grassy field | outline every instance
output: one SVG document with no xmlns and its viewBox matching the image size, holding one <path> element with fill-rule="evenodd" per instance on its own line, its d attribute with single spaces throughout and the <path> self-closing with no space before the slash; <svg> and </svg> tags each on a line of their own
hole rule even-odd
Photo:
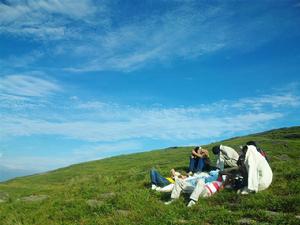
<svg viewBox="0 0 300 225">
<path fill-rule="evenodd" d="M 163 175 L 167 175 L 171 168 L 186 169 L 191 147 L 179 147 L 116 157 L 74 165 L 69 167 L 60 169 L 44 174 L 19 178 L 0 184 L 0 225 L 48 225 L 123 224 L 145 224 L 149 225 L 172 224 L 300 224 L 300 126 L 291 128 L 281 129 L 243 137 L 234 138 L 221 142 L 235 148 L 249 140 L 256 140 L 268 154 L 274 174 L 273 182 L 270 188 L 259 193 L 246 196 L 240 196 L 229 190 L 225 190 L 207 199 L 202 199 L 191 209 L 186 208 L 186 201 L 183 197 L 169 206 L 164 205 L 163 201 L 168 200 L 169 194 L 157 193 L 149 189 L 149 171 L 153 166 L 160 171 Z M 215 143 L 204 147 L 211 148 Z"/>
</svg>

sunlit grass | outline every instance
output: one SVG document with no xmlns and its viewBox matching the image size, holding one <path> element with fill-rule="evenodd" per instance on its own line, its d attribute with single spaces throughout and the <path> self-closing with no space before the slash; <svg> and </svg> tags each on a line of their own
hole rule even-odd
<svg viewBox="0 0 300 225">
<path fill-rule="evenodd" d="M 300 127 L 282 129 L 250 136 L 235 138 L 222 142 L 236 148 L 249 140 L 255 139 L 269 155 L 270 163 L 274 173 L 274 181 L 269 189 L 254 195 L 240 196 L 229 190 L 225 190 L 208 199 L 202 199 L 191 209 L 186 209 L 186 201 L 183 196 L 173 204 L 167 206 L 162 203 L 169 198 L 168 194 L 155 193 L 149 189 L 149 170 L 153 167 L 157 168 L 162 174 L 167 175 L 171 168 L 185 169 L 188 163 L 188 159 L 191 149 L 186 147 L 172 148 L 143 153 L 122 156 L 75 165 L 44 174 L 24 177 L 0 184 L 0 209 L 0 225 L 15 225 L 20 224 L 35 225 L 114 224 L 151 224 L 155 225 L 162 224 L 238 224 L 243 218 L 248 223 L 277 224 L 299 224 L 300 220 L 294 216 L 300 215 L 300 174 L 299 170 L 300 154 Z M 48 196 L 41 200 L 28 201 L 39 196 Z M 205 146 L 210 148 L 213 144 Z"/>
</svg>

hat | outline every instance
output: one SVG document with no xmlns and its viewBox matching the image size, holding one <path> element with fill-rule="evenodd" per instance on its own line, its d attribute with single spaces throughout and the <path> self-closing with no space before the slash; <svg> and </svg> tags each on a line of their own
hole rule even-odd
<svg viewBox="0 0 300 225">
<path fill-rule="evenodd" d="M 249 141 L 245 144 L 248 145 L 252 145 L 256 147 L 257 147 L 257 146 L 256 142 L 251 140 L 252 141 Z"/>
</svg>

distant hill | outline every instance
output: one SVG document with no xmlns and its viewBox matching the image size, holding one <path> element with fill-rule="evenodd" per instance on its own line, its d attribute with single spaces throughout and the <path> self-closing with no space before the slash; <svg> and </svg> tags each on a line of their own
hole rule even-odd
<svg viewBox="0 0 300 225">
<path fill-rule="evenodd" d="M 163 204 L 169 197 L 169 195 L 154 192 L 149 189 L 149 171 L 153 166 L 160 171 L 163 175 L 167 175 L 171 168 L 176 168 L 180 170 L 185 170 L 188 164 L 188 159 L 191 149 L 190 147 L 176 147 L 142 153 L 121 156 L 74 165 L 44 174 L 17 178 L 0 184 L 0 224 L 6 225 L 17 224 L 35 225 L 114 224 L 143 224 L 147 225 L 172 224 L 300 224 L 300 218 L 300 127 L 290 127 L 226 140 L 221 143 L 237 148 L 250 140 L 255 140 L 268 154 L 274 174 L 274 179 L 270 188 L 262 192 L 246 196 L 240 196 L 229 190 L 225 190 L 207 199 L 202 199 L 191 209 L 187 209 L 184 197 L 168 206 Z M 204 147 L 210 148 L 219 142 L 210 144 Z M 211 155 L 213 162 L 216 159 Z"/>
<path fill-rule="evenodd" d="M 8 168 L 3 166 L 0 166 L 0 182 L 3 181 L 16 177 L 24 176 L 35 173 L 34 171 L 24 170 Z"/>
</svg>

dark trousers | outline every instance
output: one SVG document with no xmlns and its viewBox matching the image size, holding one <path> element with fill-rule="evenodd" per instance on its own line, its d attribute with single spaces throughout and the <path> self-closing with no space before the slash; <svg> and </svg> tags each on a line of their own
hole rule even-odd
<svg viewBox="0 0 300 225">
<path fill-rule="evenodd" d="M 192 173 L 198 172 L 202 172 L 205 165 L 205 160 L 203 158 L 195 157 L 190 157 L 190 160 L 188 172 L 194 172 Z"/>
<path fill-rule="evenodd" d="M 165 178 L 158 173 L 155 169 L 151 169 L 150 174 L 151 183 L 161 187 L 163 187 L 171 183 Z"/>
</svg>

